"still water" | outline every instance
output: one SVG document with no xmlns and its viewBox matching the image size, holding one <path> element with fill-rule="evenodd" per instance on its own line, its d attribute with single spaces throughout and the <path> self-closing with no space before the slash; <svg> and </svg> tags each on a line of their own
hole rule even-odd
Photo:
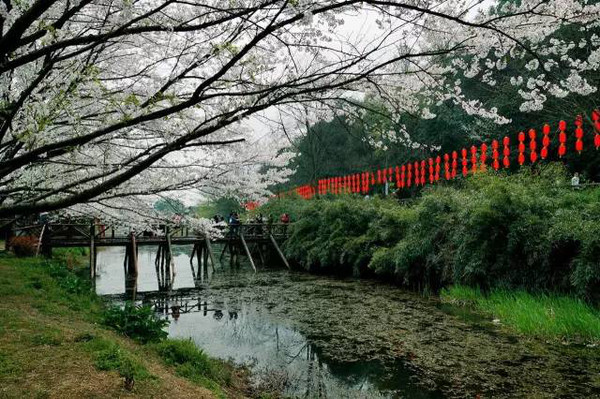
<svg viewBox="0 0 600 399">
<path fill-rule="evenodd" d="M 136 300 L 153 306 L 158 313 L 170 320 L 168 332 L 171 337 L 191 339 L 210 355 L 251 367 L 255 384 L 281 389 L 288 396 L 310 398 L 399 398 L 484 397 L 590 397 L 600 392 L 600 356 L 594 348 L 563 348 L 517 339 L 483 318 L 472 315 L 462 317 L 433 300 L 375 281 L 352 279 L 336 279 L 287 271 L 280 268 L 261 268 L 255 274 L 249 265 L 231 268 L 227 262 L 199 273 L 196 262 L 190 267 L 190 247 L 177 247 L 174 254 L 176 274 L 171 292 L 158 292 L 159 284 L 154 262 L 155 248 L 141 246 L 139 254 L 139 271 Z M 124 250 L 120 248 L 104 248 L 98 254 L 97 292 L 119 301 L 125 298 L 125 281 L 123 268 Z"/>
</svg>

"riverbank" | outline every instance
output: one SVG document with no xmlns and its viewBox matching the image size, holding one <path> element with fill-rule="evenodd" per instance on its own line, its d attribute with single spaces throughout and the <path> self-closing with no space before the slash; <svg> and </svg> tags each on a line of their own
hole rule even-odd
<svg viewBox="0 0 600 399">
<path fill-rule="evenodd" d="M 83 277 L 87 270 L 79 265 L 74 256 L 58 256 L 52 261 L 30 258 L 17 258 L 0 253 L 0 398 L 36 398 L 87 397 L 109 398 L 120 397 L 216 398 L 221 397 L 244 397 L 246 378 L 244 371 L 235 369 L 226 363 L 208 357 L 187 343 L 168 340 L 160 344 L 142 345 L 111 330 L 101 324 L 106 307 L 102 300 L 91 292 L 89 282 Z"/>
</svg>

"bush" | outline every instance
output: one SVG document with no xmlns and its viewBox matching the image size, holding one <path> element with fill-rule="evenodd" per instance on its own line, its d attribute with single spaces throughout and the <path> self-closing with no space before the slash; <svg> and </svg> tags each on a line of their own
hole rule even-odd
<svg viewBox="0 0 600 399">
<path fill-rule="evenodd" d="M 22 257 L 33 256 L 36 254 L 38 243 L 38 239 L 34 236 L 22 236 L 11 238 L 9 242 L 9 246 L 17 257 Z"/>
<path fill-rule="evenodd" d="M 169 324 L 168 320 L 158 318 L 150 306 L 137 306 L 127 301 L 123 307 L 113 306 L 107 309 L 104 313 L 103 321 L 105 325 L 113 328 L 117 331 L 141 343 L 153 342 L 157 342 L 166 338 L 168 334 L 162 329 Z"/>
<path fill-rule="evenodd" d="M 600 189 L 571 190 L 566 172 L 561 164 L 547 164 L 528 169 L 524 168 L 518 173 L 511 175 L 501 172 L 480 173 L 460 181 L 425 188 L 412 204 L 405 205 L 392 200 L 364 199 L 360 196 L 347 196 L 319 198 L 311 200 L 293 199 L 271 201 L 259 210 L 264 213 L 276 210 L 294 214 L 296 222 L 290 228 L 290 235 L 283 247 L 288 256 L 306 270 L 332 273 L 369 275 L 373 273 L 415 289 L 436 292 L 443 287 L 454 283 L 480 287 L 485 291 L 498 287 L 573 293 L 592 302 L 600 302 Z"/>
</svg>

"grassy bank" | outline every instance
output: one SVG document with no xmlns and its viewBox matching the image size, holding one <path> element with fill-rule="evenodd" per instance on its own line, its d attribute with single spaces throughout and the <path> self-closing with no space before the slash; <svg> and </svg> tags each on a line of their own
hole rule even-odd
<svg viewBox="0 0 600 399">
<path fill-rule="evenodd" d="M 91 292 L 89 282 L 83 277 L 87 270 L 77 265 L 75 256 L 65 254 L 52 261 L 28 258 L 17 258 L 2 254 L 0 258 L 0 397 L 12 398 L 95 397 L 155 397 L 186 398 L 241 397 L 245 381 L 234 368 L 222 362 L 209 358 L 188 341 L 164 340 L 158 343 L 142 344 L 104 326 L 107 306 Z"/>
<path fill-rule="evenodd" d="M 589 342 L 600 343 L 600 312 L 595 308 L 576 298 L 554 294 L 533 294 L 520 290 L 506 290 L 496 289 L 486 295 L 480 289 L 463 286 L 452 286 L 442 290 L 440 297 L 443 302 L 459 306 L 465 306 L 487 315 L 498 323 L 504 325 L 525 335 L 535 336 L 546 339 L 559 339 L 568 341 Z"/>
</svg>

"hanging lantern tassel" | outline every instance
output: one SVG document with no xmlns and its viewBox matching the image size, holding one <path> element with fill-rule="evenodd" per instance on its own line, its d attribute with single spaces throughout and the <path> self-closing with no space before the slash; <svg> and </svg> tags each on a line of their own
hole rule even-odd
<svg viewBox="0 0 600 399">
<path fill-rule="evenodd" d="M 558 153 L 561 158 L 566 154 L 566 144 L 565 144 L 567 139 L 565 131 L 566 129 L 566 122 L 561 120 L 559 123 L 559 146 Z"/>
<path fill-rule="evenodd" d="M 518 161 L 519 165 L 523 165 L 525 161 L 524 150 L 525 152 L 525 143 L 524 145 L 525 136 L 524 132 L 520 132 L 518 136 L 518 142 L 519 140 L 518 149 L 519 154 L 518 157 Z"/>
<path fill-rule="evenodd" d="M 595 109 L 592 113 L 592 118 L 594 125 L 595 131 L 594 144 L 597 151 L 600 147 L 600 111 Z"/>
<path fill-rule="evenodd" d="M 488 149 L 487 144 L 483 143 L 481 146 L 481 153 L 480 157 L 481 165 L 481 171 L 486 171 L 487 167 L 486 163 L 487 159 L 487 151 Z"/>
<path fill-rule="evenodd" d="M 576 139 L 575 148 L 580 155 L 583 149 L 583 133 L 584 135 L 583 128 L 583 122 L 582 117 L 583 116 L 579 115 L 576 118 L 576 123 L 575 121 L 576 127 L 575 133 Z"/>
<path fill-rule="evenodd" d="M 452 154 L 452 165 L 451 178 L 455 178 L 457 174 L 457 166 L 458 153 L 455 151 L 453 151 Z"/>
<path fill-rule="evenodd" d="M 434 169 L 433 164 L 434 162 L 432 158 L 430 158 L 428 159 L 429 169 L 429 180 L 430 184 L 433 184 L 434 180 Z"/>
<path fill-rule="evenodd" d="M 473 174 L 477 172 L 477 147 L 473 146 L 472 146 L 470 150 L 471 150 L 471 154 L 472 172 Z"/>
<path fill-rule="evenodd" d="M 510 138 L 505 136 L 503 139 L 503 164 L 504 168 L 508 168 L 510 165 Z"/>
<path fill-rule="evenodd" d="M 466 176 L 468 174 L 467 163 L 468 165 L 467 156 L 467 150 L 468 149 L 464 148 L 461 150 L 462 154 L 462 172 L 463 176 Z"/>
<path fill-rule="evenodd" d="M 494 170 L 498 170 L 500 166 L 499 161 L 499 151 L 498 153 L 499 144 L 497 140 L 493 140 L 492 143 L 492 154 L 493 162 L 492 167 L 493 165 Z"/>
<path fill-rule="evenodd" d="M 530 129 L 528 133 L 529 134 L 530 142 L 530 146 L 529 144 L 530 150 L 530 160 L 533 164 L 534 163 L 536 162 L 538 157 L 536 151 L 537 147 L 536 138 L 536 132 L 534 129 Z"/>
<path fill-rule="evenodd" d="M 548 149 L 550 142 L 549 134 L 550 132 L 550 126 L 546 123 L 543 128 L 543 135 L 542 142 L 541 157 L 542 159 L 546 159 L 548 155 Z"/>
</svg>

